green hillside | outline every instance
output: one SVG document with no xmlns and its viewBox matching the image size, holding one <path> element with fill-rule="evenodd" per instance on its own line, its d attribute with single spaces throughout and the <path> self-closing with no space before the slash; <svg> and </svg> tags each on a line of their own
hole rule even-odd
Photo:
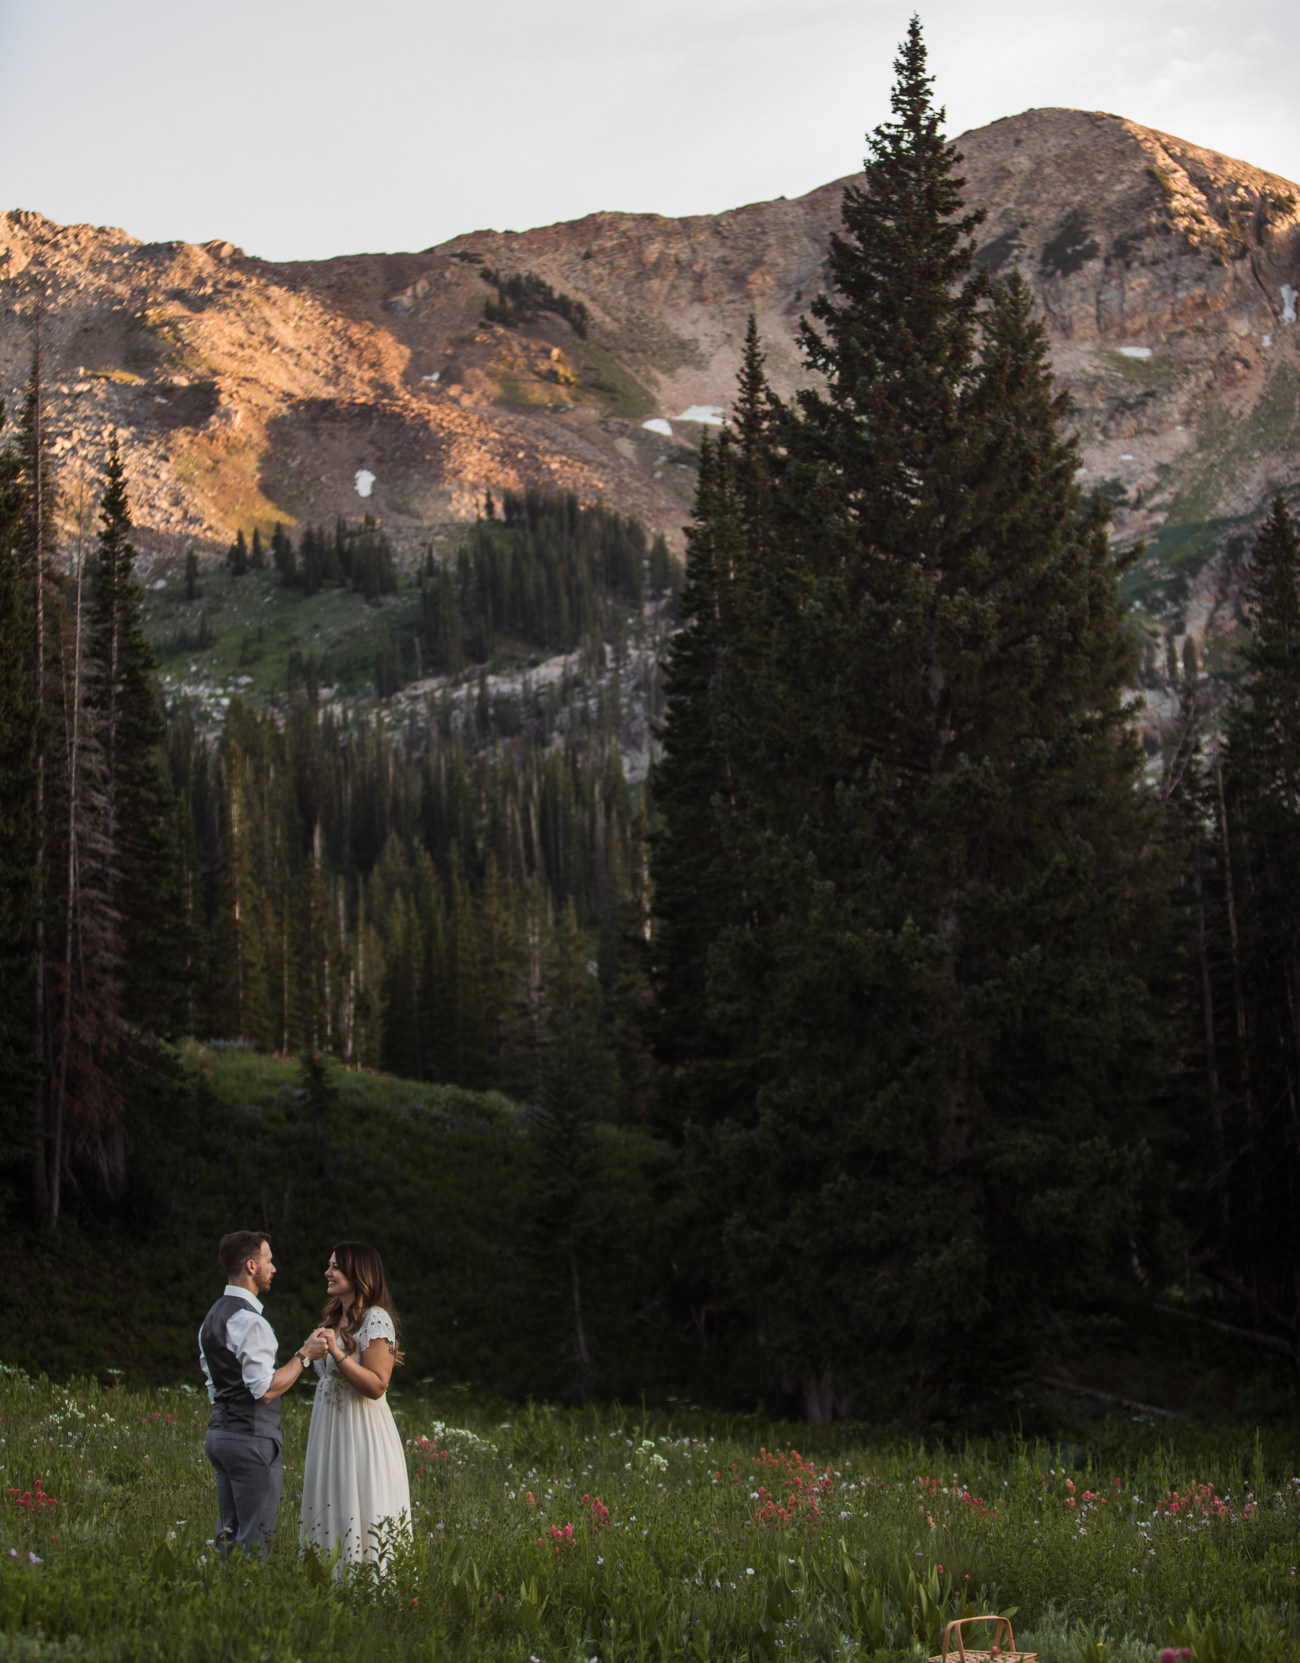
<svg viewBox="0 0 1300 1663">
<path fill-rule="evenodd" d="M 327 1066 L 315 1091 L 298 1063 L 237 1047 L 188 1044 L 174 1055 L 169 1092 L 139 1106 L 132 1119 L 126 1191 L 40 1250 L 11 1239 L 5 1258 L 17 1295 L 9 1330 L 28 1337 L 3 1357 L 58 1378 L 89 1374 L 134 1385 L 198 1380 L 194 1334 L 220 1280 L 215 1243 L 230 1228 L 264 1228 L 271 1232 L 279 1273 L 267 1308 L 282 1344 L 298 1343 L 320 1317 L 325 1260 L 340 1239 L 372 1240 L 381 1248 L 403 1322 L 409 1376 L 507 1394 L 548 1393 L 556 1384 L 555 1340 L 535 1317 L 546 1264 L 530 1253 L 530 1178 L 536 1158 L 533 1112 L 501 1097 Z M 634 1316 L 667 1281 L 673 1217 L 655 1206 L 673 1159 L 665 1148 L 638 1131 L 603 1127 L 591 1229 L 600 1246 L 600 1273 L 590 1289 L 593 1328 L 609 1393 L 668 1390 L 683 1349 L 664 1318 L 639 1326 Z"/>
</svg>

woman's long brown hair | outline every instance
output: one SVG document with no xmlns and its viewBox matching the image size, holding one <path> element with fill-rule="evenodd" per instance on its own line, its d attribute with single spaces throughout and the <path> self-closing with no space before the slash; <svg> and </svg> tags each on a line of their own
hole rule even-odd
<svg viewBox="0 0 1300 1663">
<path fill-rule="evenodd" d="M 392 1320 L 396 1336 L 395 1353 L 397 1363 L 403 1361 L 400 1346 L 400 1322 L 387 1286 L 382 1260 L 378 1251 L 368 1244 L 356 1242 L 341 1242 L 332 1251 L 337 1268 L 351 1284 L 353 1290 L 351 1311 L 347 1331 L 342 1328 L 345 1313 L 343 1301 L 338 1295 L 328 1301 L 323 1310 L 323 1325 L 337 1330 L 344 1353 L 351 1355 L 356 1351 L 355 1335 L 367 1311 L 374 1307 L 383 1308 Z"/>
</svg>

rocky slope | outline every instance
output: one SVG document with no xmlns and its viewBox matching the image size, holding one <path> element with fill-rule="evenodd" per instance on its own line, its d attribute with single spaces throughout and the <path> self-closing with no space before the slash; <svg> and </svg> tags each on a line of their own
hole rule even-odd
<svg viewBox="0 0 1300 1663">
<path fill-rule="evenodd" d="M 272 265 L 228 245 L 142 244 L 120 231 L 56 225 L 29 211 L 0 217 L 0 387 L 16 402 L 31 358 L 31 314 L 42 305 L 55 442 L 71 514 L 81 470 L 96 470 L 108 426 L 122 434 L 144 546 L 159 554 L 224 548 L 235 526 L 375 512 L 407 544 L 472 515 L 487 488 L 565 487 L 639 514 L 679 545 L 700 423 L 729 405 L 748 311 L 756 311 L 777 390 L 789 393 L 801 376 L 793 330 L 822 279 L 826 240 L 838 221 L 842 180 L 805 195 L 682 220 L 610 212 L 524 233 L 482 231 L 423 252 Z M 1162 631 L 1216 635 L 1229 615 L 1246 530 L 1269 491 L 1300 482 L 1300 331 L 1294 326 L 1300 275 L 1300 189 L 1282 178 L 1111 115 L 1046 108 L 1004 120 L 961 137 L 970 200 L 987 210 L 979 258 L 997 273 L 1019 267 L 1037 292 L 1082 439 L 1087 479 L 1118 501 L 1117 534 L 1150 541 L 1134 586 Z M 532 272 L 589 309 L 586 339 L 550 311 L 517 330 L 483 323 L 483 265 L 503 273 Z"/>
</svg>

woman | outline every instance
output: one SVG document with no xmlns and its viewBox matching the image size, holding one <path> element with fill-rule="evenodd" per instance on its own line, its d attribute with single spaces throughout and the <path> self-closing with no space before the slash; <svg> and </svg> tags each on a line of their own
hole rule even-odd
<svg viewBox="0 0 1300 1663">
<path fill-rule="evenodd" d="M 325 1343 L 326 1355 L 315 1363 L 320 1379 L 313 1406 L 305 1468 L 299 1539 L 331 1556 L 338 1547 L 338 1563 L 376 1562 L 382 1565 L 397 1536 L 409 1536 L 411 1525 L 409 1486 L 404 1448 L 385 1396 L 395 1364 L 400 1361 L 396 1317 L 378 1251 L 364 1243 L 344 1242 L 333 1249 L 325 1275 L 328 1297 L 321 1326 L 312 1337 Z"/>
</svg>

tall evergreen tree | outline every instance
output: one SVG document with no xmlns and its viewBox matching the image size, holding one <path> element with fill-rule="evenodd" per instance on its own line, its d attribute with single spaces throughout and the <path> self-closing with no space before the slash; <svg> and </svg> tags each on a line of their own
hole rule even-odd
<svg viewBox="0 0 1300 1663">
<path fill-rule="evenodd" d="M 765 400 L 748 356 L 739 425 L 746 450 L 735 510 L 704 525 L 701 537 L 738 520 L 742 530 L 697 744 L 711 733 L 726 783 L 712 798 L 738 904 L 708 947 L 704 1005 L 745 1083 L 700 1143 L 699 1186 L 720 1212 L 734 1287 L 750 1305 L 775 1370 L 801 1385 L 809 1418 L 824 1419 L 865 1386 L 923 1389 L 950 1341 L 977 1321 L 1002 1344 L 1030 1311 L 1059 1316 L 1098 1290 L 1113 1241 L 1132 1213 L 1127 1176 L 1140 1161 L 1133 1117 L 1153 1048 L 1137 942 L 1151 939 L 1148 815 L 1139 796 L 1140 755 L 1126 727 L 1123 687 L 1132 667 L 1104 522 L 1083 515 L 1039 328 L 1023 283 L 991 288 L 972 268 L 972 230 L 914 19 L 897 60 L 892 120 L 871 137 L 864 187 L 849 186 L 829 265 L 835 293 L 818 299 L 802 335 L 806 358 L 826 379 L 785 414 Z M 670 674 L 669 722 L 690 695 Z"/>
<path fill-rule="evenodd" d="M 31 603 L 30 671 L 36 706 L 33 876 L 34 916 L 32 1067 L 33 1090 L 32 1193 L 35 1214 L 43 1230 L 52 1231 L 57 1220 L 56 1174 L 61 1171 L 62 1148 L 53 1123 L 53 1106 L 50 1092 L 54 1019 L 50 986 L 59 954 L 50 929 L 54 879 L 54 853 L 50 836 L 54 762 L 50 750 L 61 725 L 61 596 L 54 572 L 56 492 L 50 470 L 44 399 L 42 318 L 38 312 L 35 324 L 32 365 L 24 402 L 18 451 L 26 520 L 23 543 Z"/>
<path fill-rule="evenodd" d="M 97 582 L 90 645 L 90 707 L 97 718 L 107 775 L 107 822 L 112 904 L 121 919 L 124 1017 L 137 1027 L 168 1035 L 179 1032 L 186 1001 L 186 947 L 179 844 L 174 795 L 167 765 L 165 725 L 153 651 L 144 633 L 139 586 L 133 575 L 132 527 L 124 468 L 115 434 L 110 437 L 97 552 Z"/>
<path fill-rule="evenodd" d="M 722 1113 L 720 1073 L 730 1072 L 734 1050 L 718 1033 L 708 1010 L 708 952 L 741 906 L 739 873 L 722 841 L 720 815 L 732 788 L 717 729 L 717 692 L 724 638 L 722 589 L 744 543 L 734 481 L 734 453 L 725 436 L 716 446 L 706 434 L 702 443 L 693 524 L 689 529 L 680 628 L 669 646 L 666 675 L 667 709 L 660 732 L 661 750 L 652 778 L 656 821 L 651 834 L 651 877 L 655 923 L 649 952 L 656 998 L 653 1024 L 654 1050 L 660 1066 L 660 1115 L 662 1124 L 679 1136 L 690 1121 Z"/>
<path fill-rule="evenodd" d="M 1242 1316 L 1294 1335 L 1300 1351 L 1300 1258 L 1289 1222 L 1300 1202 L 1300 537 L 1283 497 L 1278 494 L 1256 539 L 1244 596 L 1248 632 L 1242 653 L 1240 686 L 1227 715 L 1222 769 L 1224 830 L 1228 840 L 1228 958 L 1232 984 L 1227 996 L 1238 1017 L 1230 1084 L 1229 1135 L 1231 1219 L 1224 1270 Z"/>
<path fill-rule="evenodd" d="M 590 1400 L 598 1377 L 599 1268 L 608 1222 L 608 1197 L 603 1193 L 601 1148 L 597 1126 L 611 1111 L 616 1070 L 601 1033 L 599 985 L 589 971 L 587 947 L 570 904 L 550 942 L 545 976 L 539 1104 L 528 1129 L 533 1167 L 531 1216 L 528 1221 L 529 1259 L 535 1282 L 535 1310 L 555 1361 L 555 1375 L 566 1398 L 579 1404 Z"/>
<path fill-rule="evenodd" d="M 34 1045 L 36 950 L 36 769 L 40 714 L 31 672 L 33 630 L 31 586 L 26 567 L 27 493 L 24 487 L 22 457 L 10 444 L 0 454 L 0 1098 L 6 1166 L 19 1151 L 30 1156 L 30 1118 L 26 1110 L 36 1092 Z"/>
<path fill-rule="evenodd" d="M 271 1050 L 279 1038 L 272 1020 L 259 916 L 259 891 L 253 850 L 259 828 L 254 821 L 248 766 L 238 741 L 232 739 L 225 749 L 220 815 L 220 889 L 213 941 L 213 996 L 215 1031 L 225 1037 L 250 1041 L 263 1049 Z M 303 906 L 305 920 L 298 943 L 306 982 L 302 1002 L 306 1031 L 303 1039 L 311 1050 L 328 1044 L 328 985 L 318 994 L 319 978 L 328 977 L 328 959 L 319 942 L 316 921 L 329 913 L 313 895 Z"/>
<path fill-rule="evenodd" d="M 50 1203 L 47 1225 L 52 1231 L 60 1216 L 63 1177 L 71 1153 L 89 1157 L 102 1179 L 115 1186 L 124 1173 L 124 1096 L 120 1085 L 122 1029 L 122 950 L 120 916 L 115 903 L 116 872 L 111 824 L 111 786 L 99 723 L 94 722 L 84 690 L 88 677 L 81 537 L 78 533 L 69 613 L 59 606 L 60 723 L 49 756 L 47 819 L 51 882 L 47 910 L 52 974 L 48 991 L 47 1141 Z"/>
<path fill-rule="evenodd" d="M 247 574 L 249 567 L 249 556 L 247 543 L 243 529 L 238 528 L 235 539 L 227 553 L 227 567 L 237 579 Z"/>
</svg>

